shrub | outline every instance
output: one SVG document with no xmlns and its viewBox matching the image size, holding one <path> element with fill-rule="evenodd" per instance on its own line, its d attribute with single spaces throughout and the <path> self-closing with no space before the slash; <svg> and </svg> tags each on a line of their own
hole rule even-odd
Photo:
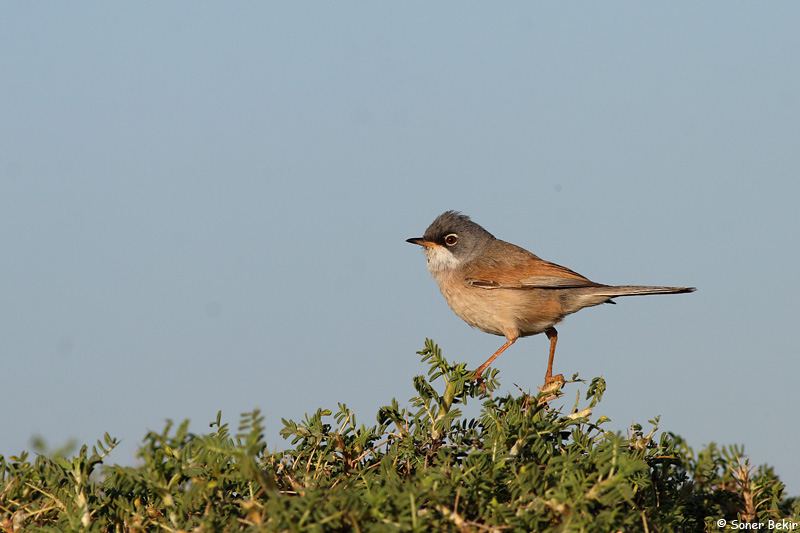
<svg viewBox="0 0 800 533">
<path fill-rule="evenodd" d="M 410 407 L 403 407 L 395 400 L 378 410 L 376 425 L 358 425 L 354 412 L 341 403 L 335 412 L 321 408 L 301 421 L 283 420 L 282 434 L 293 447 L 277 454 L 266 451 L 263 418 L 258 410 L 243 415 L 235 436 L 218 414 L 207 435 L 190 434 L 187 422 L 147 434 L 138 453 L 142 465 L 100 467 L 118 442 L 108 435 L 90 451 L 85 445 L 75 457 L 0 457 L 0 529 L 7 531 L 379 531 L 720 531 L 718 519 L 730 524 L 778 521 L 800 522 L 800 500 L 786 497 L 784 487 L 770 467 L 752 468 L 739 447 L 708 446 L 697 454 L 678 435 L 658 431 L 658 418 L 630 428 L 626 435 L 606 429 L 608 418 L 591 419 L 605 391 L 605 381 L 595 377 L 570 411 L 551 407 L 560 390 L 496 397 L 497 371 L 489 371 L 482 386 L 472 382 L 464 364 L 449 364 L 429 339 L 420 354 L 429 367 L 428 377 L 416 376 Z M 470 401 L 482 401 L 480 417 L 467 419 L 458 407 Z"/>
</svg>

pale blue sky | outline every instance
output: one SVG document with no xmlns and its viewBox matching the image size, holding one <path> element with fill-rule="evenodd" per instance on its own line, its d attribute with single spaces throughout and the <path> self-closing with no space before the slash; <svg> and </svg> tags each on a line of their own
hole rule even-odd
<svg viewBox="0 0 800 533">
<path fill-rule="evenodd" d="M 107 432 L 125 441 L 110 460 L 128 464 L 147 429 L 162 430 L 165 419 L 191 419 L 194 432 L 205 432 L 219 409 L 234 427 L 240 413 L 260 407 L 267 416 L 269 446 L 281 448 L 279 421 L 345 401 L 365 424 L 394 396 L 402 403 L 413 395 L 412 377 L 426 371 L 414 352 L 431 336 L 450 358 L 478 366 L 504 340 L 471 329 L 450 311 L 427 272 L 421 251 L 403 240 L 420 235 L 438 213 L 461 209 L 494 234 L 606 284 L 697 285 L 695 294 L 630 298 L 573 315 L 561 327 L 555 371 L 607 378 L 609 390 L 599 410 L 619 430 L 661 414 L 661 428 L 682 435 L 696 450 L 709 441 L 743 444 L 755 464 L 772 463 L 794 494 L 800 493 L 797 410 L 800 340 L 797 269 L 800 184 L 800 3 L 592 3 L 71 3 L 6 3 L 0 23 L 0 354 L 0 453 L 10 455 L 29 448 L 34 433 L 57 445 L 72 437 L 90 444 Z M 503 393 L 542 384 L 548 341 L 540 336 L 521 340 L 497 360 Z M 570 385 L 565 403 L 586 387 Z"/>
</svg>

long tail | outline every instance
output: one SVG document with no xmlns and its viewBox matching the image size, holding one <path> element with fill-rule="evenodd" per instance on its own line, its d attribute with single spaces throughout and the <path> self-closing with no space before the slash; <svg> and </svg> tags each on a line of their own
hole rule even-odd
<svg viewBox="0 0 800 533">
<path fill-rule="evenodd" d="M 585 289 L 582 294 L 577 300 L 580 306 L 569 312 L 574 312 L 581 308 L 607 303 L 614 304 L 613 298 L 623 296 L 658 294 L 677 294 L 694 292 L 696 289 L 692 287 L 641 286 L 599 286 Z"/>
<path fill-rule="evenodd" d="M 694 292 L 696 289 L 693 287 L 678 287 L 656 286 L 610 286 L 596 289 L 593 293 L 599 296 L 605 296 L 612 297 L 635 295 L 662 294 L 677 294 Z"/>
</svg>

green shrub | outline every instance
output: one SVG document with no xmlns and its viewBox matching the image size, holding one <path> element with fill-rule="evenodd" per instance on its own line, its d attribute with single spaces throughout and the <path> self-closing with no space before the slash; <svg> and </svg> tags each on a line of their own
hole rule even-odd
<svg viewBox="0 0 800 533">
<path fill-rule="evenodd" d="M 100 466 L 118 442 L 107 435 L 90 452 L 85 445 L 72 459 L 40 455 L 32 462 L 26 452 L 17 457 L 0 457 L 0 531 L 361 531 L 721 531 L 717 520 L 764 523 L 770 520 L 800 522 L 800 501 L 785 496 L 783 485 L 770 467 L 751 468 L 740 448 L 711 445 L 696 454 L 678 435 L 658 431 L 658 418 L 650 421 L 647 429 L 635 424 L 625 436 L 606 429 L 608 418 L 591 418 L 605 391 L 605 381 L 596 377 L 569 413 L 550 406 L 558 391 L 496 396 L 497 371 L 488 372 L 482 387 L 472 382 L 464 364 L 450 365 L 433 342 L 429 340 L 420 355 L 429 366 L 428 378 L 416 376 L 411 407 L 403 407 L 395 400 L 378 411 L 376 425 L 358 425 L 354 412 L 340 403 L 335 413 L 321 408 L 300 423 L 284 419 L 282 434 L 294 448 L 269 454 L 263 436 L 263 418 L 258 411 L 242 415 L 238 432 L 233 436 L 218 414 L 208 435 L 189 433 L 188 422 L 146 435 L 138 454 L 141 466 Z M 483 402 L 479 418 L 466 418 L 458 407 L 470 400 Z"/>
</svg>

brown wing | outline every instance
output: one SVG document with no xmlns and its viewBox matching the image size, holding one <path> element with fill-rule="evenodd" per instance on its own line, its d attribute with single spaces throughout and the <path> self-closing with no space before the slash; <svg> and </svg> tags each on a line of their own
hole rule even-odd
<svg viewBox="0 0 800 533">
<path fill-rule="evenodd" d="M 484 254 L 484 258 L 477 259 L 464 266 L 463 270 L 466 281 L 476 287 L 491 289 L 557 289 L 583 287 L 597 287 L 602 286 L 567 268 L 541 259 L 524 249 L 500 241 L 504 246 L 499 250 L 493 250 L 489 253 Z"/>
</svg>

